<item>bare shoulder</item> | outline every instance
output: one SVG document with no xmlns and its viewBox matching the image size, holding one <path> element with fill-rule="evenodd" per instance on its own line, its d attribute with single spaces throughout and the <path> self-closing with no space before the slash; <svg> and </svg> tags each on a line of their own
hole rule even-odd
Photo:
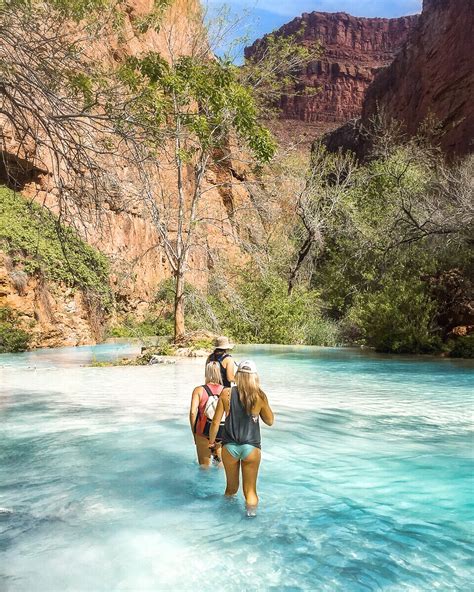
<svg viewBox="0 0 474 592">
<path fill-rule="evenodd" d="M 226 400 L 230 400 L 231 388 L 225 387 L 221 392 L 220 397 L 221 397 Z"/>
</svg>

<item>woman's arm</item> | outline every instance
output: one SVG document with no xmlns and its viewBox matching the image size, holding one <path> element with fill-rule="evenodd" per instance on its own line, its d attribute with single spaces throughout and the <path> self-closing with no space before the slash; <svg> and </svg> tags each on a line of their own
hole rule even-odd
<svg viewBox="0 0 474 592">
<path fill-rule="evenodd" d="M 222 394 L 219 399 L 211 425 L 209 433 L 209 446 L 215 445 L 215 441 L 218 431 L 221 420 L 225 410 Z"/>
<path fill-rule="evenodd" d="M 274 415 L 272 410 L 268 402 L 268 397 L 267 399 L 266 394 L 263 398 L 263 401 L 262 406 L 260 412 L 260 416 L 263 422 L 266 424 L 270 426 L 273 424 L 274 420 Z"/>
<path fill-rule="evenodd" d="M 231 382 L 235 382 L 234 362 L 233 358 L 230 356 L 225 359 L 223 364 L 226 371 L 226 376 L 228 381 Z"/>
<path fill-rule="evenodd" d="M 199 386 L 193 390 L 190 408 L 189 415 L 190 426 L 193 433 L 194 433 L 194 428 L 196 421 L 198 413 L 198 409 L 200 400 L 200 395 L 201 387 Z"/>
</svg>

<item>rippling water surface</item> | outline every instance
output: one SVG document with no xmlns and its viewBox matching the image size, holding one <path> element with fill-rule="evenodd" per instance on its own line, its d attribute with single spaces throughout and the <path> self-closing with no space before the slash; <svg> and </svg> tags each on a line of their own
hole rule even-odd
<svg viewBox="0 0 474 592">
<path fill-rule="evenodd" d="M 348 350 L 273 347 L 239 348 L 236 358 L 251 357 L 258 362 L 263 384 L 277 416 L 273 428 L 262 427 L 263 457 L 259 485 L 261 505 L 257 519 L 245 518 L 242 500 L 223 500 L 224 475 L 221 470 L 200 471 L 196 465 L 187 416 L 191 388 L 201 382 L 203 359 L 180 360 L 175 365 L 103 368 L 82 367 L 93 356 L 100 359 L 128 352 L 127 346 L 101 346 L 0 356 L 0 589 L 9 592 L 213 591 L 419 591 L 469 590 L 473 580 L 473 365 L 467 362 L 389 357 Z"/>
</svg>

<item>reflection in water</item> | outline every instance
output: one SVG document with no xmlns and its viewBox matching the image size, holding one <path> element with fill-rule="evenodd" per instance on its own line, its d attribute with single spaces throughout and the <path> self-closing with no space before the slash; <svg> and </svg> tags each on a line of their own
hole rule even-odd
<svg viewBox="0 0 474 592">
<path fill-rule="evenodd" d="M 257 520 L 246 520 L 241 499 L 228 501 L 222 497 L 224 478 L 221 470 L 199 471 L 187 422 L 187 409 L 192 387 L 202 381 L 203 360 L 180 360 L 174 365 L 147 367 L 83 368 L 90 359 L 133 353 L 129 347 L 116 345 L 37 352 L 0 358 L 0 588 L 12 592 L 179 590 L 183 591 L 300 590 L 337 591 L 398 590 L 467 590 L 472 579 L 472 390 L 473 364 L 446 360 L 387 357 L 353 350 L 278 347 L 240 348 L 235 357 L 254 357 L 277 416 L 274 428 L 263 427 L 263 460 L 260 483 L 261 509 Z"/>
</svg>

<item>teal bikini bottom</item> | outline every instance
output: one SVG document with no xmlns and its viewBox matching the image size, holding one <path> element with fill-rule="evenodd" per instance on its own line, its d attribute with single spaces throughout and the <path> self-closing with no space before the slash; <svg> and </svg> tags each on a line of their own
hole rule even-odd
<svg viewBox="0 0 474 592">
<path fill-rule="evenodd" d="M 244 444 L 228 443 L 223 446 L 225 447 L 232 456 L 239 460 L 243 460 L 248 457 L 251 452 L 257 447 L 249 444 Z"/>
</svg>

